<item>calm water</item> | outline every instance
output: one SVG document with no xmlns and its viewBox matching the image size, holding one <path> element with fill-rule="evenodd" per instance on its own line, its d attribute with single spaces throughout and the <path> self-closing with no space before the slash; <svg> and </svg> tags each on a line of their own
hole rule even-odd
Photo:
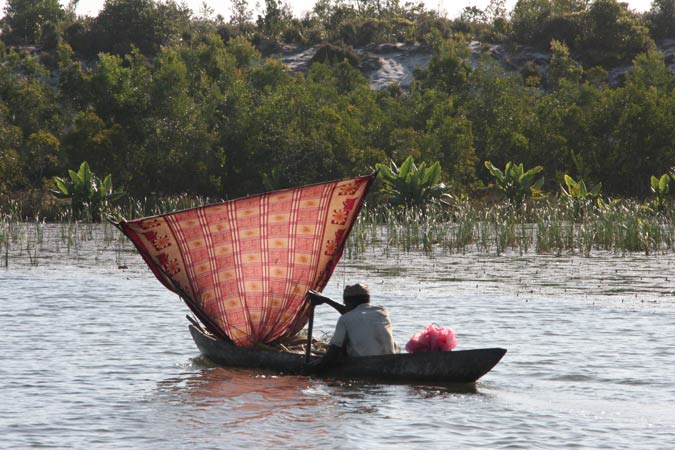
<svg viewBox="0 0 675 450">
<path fill-rule="evenodd" d="M 202 360 L 187 331 L 186 306 L 160 285 L 128 246 L 98 238 L 68 249 L 46 239 L 41 249 L 30 258 L 18 251 L 9 256 L 9 268 L 0 268 L 0 394 L 0 448 L 14 448 L 346 448 L 673 448 L 675 437 L 675 256 L 592 257 L 502 256 L 457 255 L 432 259 L 407 255 L 383 257 L 377 251 L 366 260 L 342 262 L 326 292 L 337 298 L 345 281 L 370 284 L 374 301 L 389 307 L 399 343 L 404 344 L 414 331 L 431 322 L 452 327 L 458 335 L 458 349 L 499 346 L 510 349 L 501 363 L 470 390 L 429 386 L 405 386 L 336 382 L 300 377 L 280 377 L 214 367 Z M 317 309 L 316 333 L 330 333 L 338 315 L 331 308 Z"/>
</svg>

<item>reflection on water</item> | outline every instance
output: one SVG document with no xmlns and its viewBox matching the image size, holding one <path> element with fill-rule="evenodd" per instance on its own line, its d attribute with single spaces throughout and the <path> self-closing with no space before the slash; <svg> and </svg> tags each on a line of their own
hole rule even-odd
<svg viewBox="0 0 675 450">
<path fill-rule="evenodd" d="M 78 259 L 43 260 L 37 268 L 26 264 L 0 270 L 1 327 L 0 350 L 0 448 L 321 448 L 571 448 L 670 448 L 675 440 L 675 380 L 671 374 L 675 355 L 675 256 L 621 258 L 607 255 L 590 258 L 533 256 L 529 257 L 450 256 L 431 259 L 408 256 L 385 258 L 375 253 L 365 261 L 345 261 L 336 271 L 326 293 L 337 298 L 344 283 L 359 281 L 371 285 L 374 301 L 388 306 L 398 342 L 403 343 L 417 330 L 431 322 L 454 328 L 461 349 L 498 346 L 510 349 L 500 364 L 474 386 L 394 385 L 337 381 L 219 368 L 200 357 L 188 334 L 184 305 L 157 282 L 133 252 L 108 258 L 102 250 L 79 248 Z M 316 334 L 330 333 L 338 316 L 331 308 L 317 308 L 315 324 Z M 118 261 L 130 269 L 117 270 Z"/>
<path fill-rule="evenodd" d="M 422 408 L 425 402 L 462 402 L 467 395 L 480 395 L 475 385 L 422 386 L 408 385 L 402 386 L 320 379 L 297 376 L 262 375 L 251 370 L 205 367 L 198 359 L 195 363 L 196 372 L 159 381 L 153 398 L 162 408 L 165 420 L 172 418 L 178 422 L 184 421 L 186 416 L 199 417 L 199 428 L 223 427 L 222 432 L 244 436 L 256 437 L 256 445 L 269 446 L 288 445 L 287 439 L 292 439 L 293 446 L 306 441 L 308 448 L 332 447 L 362 427 L 368 430 L 366 435 L 375 431 L 367 425 L 385 419 L 392 421 L 415 419 L 407 416 L 403 405 L 416 403 Z M 366 443 L 355 439 L 353 446 L 364 448 Z M 166 413 L 175 409 L 181 412 L 180 417 Z M 428 423 L 421 423 L 414 426 L 428 426 Z"/>
<path fill-rule="evenodd" d="M 293 408 L 301 405 L 308 406 L 307 399 L 303 399 L 303 391 L 308 388 L 309 381 L 306 377 L 263 374 L 243 369 L 219 368 L 206 368 L 184 377 L 168 379 L 158 383 L 158 396 L 172 402 L 178 402 L 195 407 L 226 406 L 239 413 L 238 421 L 265 417 L 277 408 Z M 308 404 L 317 404 L 321 399 L 315 399 Z"/>
</svg>

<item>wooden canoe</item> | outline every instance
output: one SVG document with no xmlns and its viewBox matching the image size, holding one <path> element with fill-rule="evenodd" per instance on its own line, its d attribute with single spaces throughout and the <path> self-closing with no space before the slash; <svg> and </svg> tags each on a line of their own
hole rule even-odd
<svg viewBox="0 0 675 450">
<path fill-rule="evenodd" d="M 375 380 L 393 383 L 409 383 L 413 382 L 436 383 L 473 383 L 492 369 L 506 353 L 506 349 L 498 348 L 464 350 L 447 352 L 409 353 L 351 358 L 344 359 L 336 366 L 324 370 L 317 376 L 355 380 Z M 202 354 L 215 363 L 223 366 L 267 370 L 287 374 L 301 374 L 304 362 L 304 355 L 266 350 L 243 348 L 206 334 L 194 326 L 190 326 L 190 331 L 194 340 Z"/>
</svg>

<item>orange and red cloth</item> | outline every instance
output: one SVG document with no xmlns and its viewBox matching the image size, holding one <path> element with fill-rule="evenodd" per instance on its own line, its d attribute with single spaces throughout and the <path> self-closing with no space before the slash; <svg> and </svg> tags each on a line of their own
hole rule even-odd
<svg viewBox="0 0 675 450">
<path fill-rule="evenodd" d="M 181 296 L 209 330 L 220 336 L 226 336 L 239 346 L 250 346 L 260 343 L 268 343 L 297 334 L 307 321 L 308 303 L 304 300 L 308 289 L 323 290 L 341 255 L 348 235 L 375 175 L 371 175 L 267 193 L 159 216 L 122 222 L 118 225 L 135 245 L 158 279 L 168 288 Z"/>
</svg>

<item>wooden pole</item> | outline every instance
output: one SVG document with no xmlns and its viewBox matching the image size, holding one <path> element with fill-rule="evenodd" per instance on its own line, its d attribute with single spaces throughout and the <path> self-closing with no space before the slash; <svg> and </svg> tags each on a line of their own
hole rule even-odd
<svg viewBox="0 0 675 450">
<path fill-rule="evenodd" d="M 309 315 L 308 320 L 307 342 L 306 346 L 305 359 L 305 363 L 308 363 L 310 360 L 312 340 L 313 324 L 314 314 L 314 310 L 315 306 L 312 304 L 309 309 L 308 314 Z"/>
</svg>

